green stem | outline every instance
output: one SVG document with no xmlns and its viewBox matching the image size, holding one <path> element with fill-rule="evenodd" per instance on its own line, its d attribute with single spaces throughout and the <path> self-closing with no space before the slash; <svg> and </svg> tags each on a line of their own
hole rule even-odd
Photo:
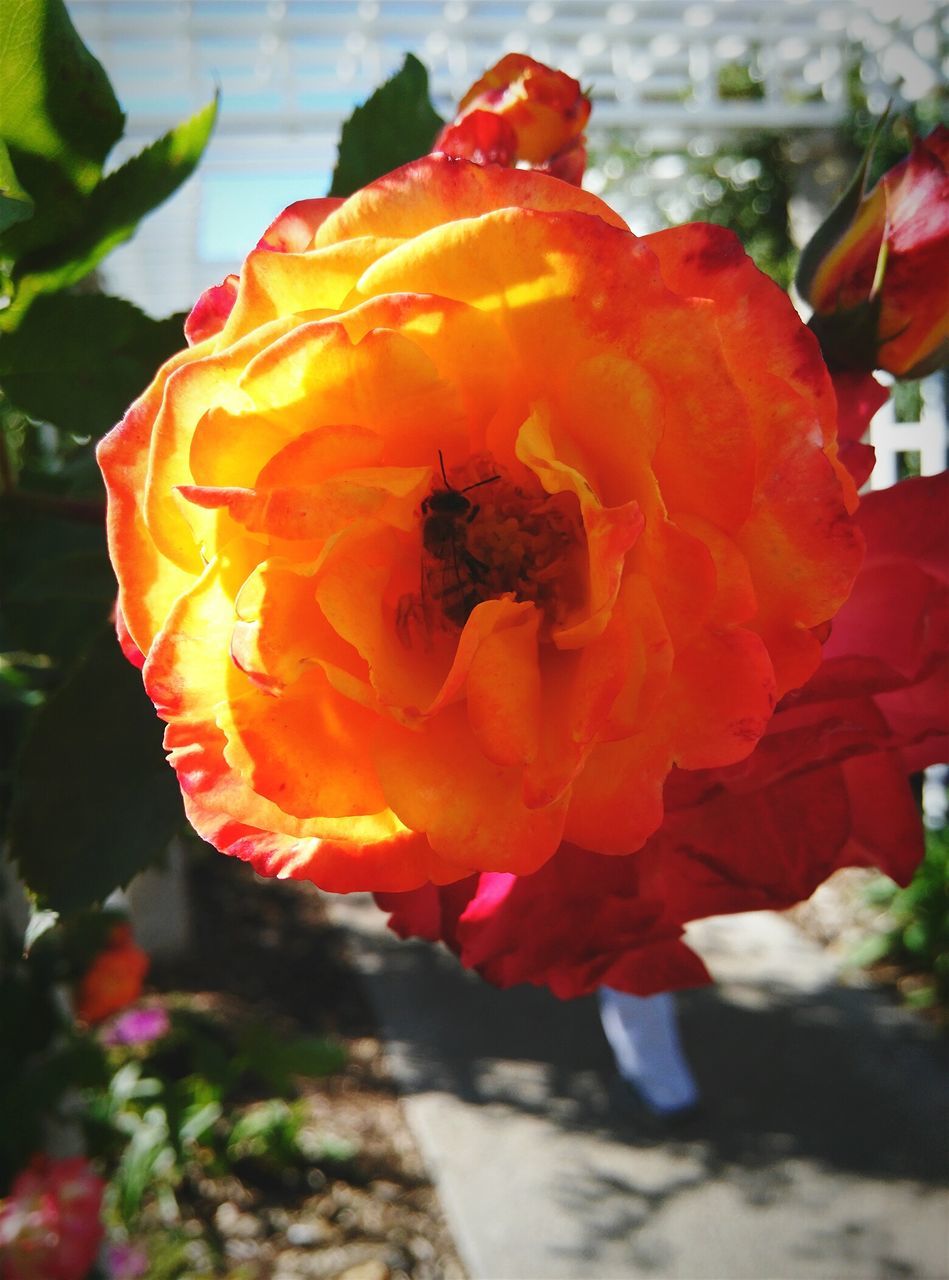
<svg viewBox="0 0 949 1280">
<path fill-rule="evenodd" d="M 10 455 L 8 439 L 5 431 L 0 426 L 0 492 L 4 497 L 12 493 L 15 488 L 15 479 L 12 459 Z"/>
</svg>

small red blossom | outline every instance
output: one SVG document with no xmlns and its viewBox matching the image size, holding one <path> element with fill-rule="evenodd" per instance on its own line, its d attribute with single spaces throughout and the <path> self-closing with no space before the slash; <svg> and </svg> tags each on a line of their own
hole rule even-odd
<svg viewBox="0 0 949 1280">
<path fill-rule="evenodd" d="M 83 1157 L 56 1160 L 40 1154 L 16 1178 L 9 1198 L 0 1203 L 0 1275 L 3 1280 L 84 1280 L 96 1257 L 103 1237 L 100 1213 L 105 1184 Z"/>
<path fill-rule="evenodd" d="M 149 966 L 149 957 L 134 942 L 130 925 L 118 924 L 111 929 L 107 947 L 98 954 L 78 984 L 75 1001 L 76 1017 L 86 1023 L 97 1023 L 137 999 L 141 991 L 144 978 Z"/>
</svg>

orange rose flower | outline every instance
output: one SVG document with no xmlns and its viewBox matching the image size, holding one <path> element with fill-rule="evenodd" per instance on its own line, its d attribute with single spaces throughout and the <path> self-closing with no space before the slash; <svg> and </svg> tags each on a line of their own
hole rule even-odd
<svg viewBox="0 0 949 1280">
<path fill-rule="evenodd" d="M 940 367 L 949 357 L 949 129 L 942 125 L 924 140 L 916 140 L 909 156 L 885 174 L 872 190 L 856 204 L 849 192 L 802 256 L 798 287 L 816 311 L 813 323 L 831 367 L 869 371 L 877 367 L 900 377 L 918 377 Z"/>
<path fill-rule="evenodd" d="M 696 224 L 638 240 L 599 199 L 544 175 L 433 156 L 403 167 L 349 198 L 292 205 L 244 262 L 231 309 L 214 335 L 202 309 L 202 342 L 172 358 L 100 448 L 124 629 L 146 657 L 144 683 L 167 725 L 166 742 L 193 824 L 206 839 L 265 873 L 309 879 L 330 890 L 402 890 L 483 870 L 535 871 L 565 839 L 602 854 L 635 851 L 663 821 L 663 784 L 674 763 L 689 771 L 743 760 L 766 729 L 778 696 L 804 683 L 820 661 L 819 634 L 849 593 L 863 545 L 850 516 L 854 486 L 836 458 L 834 393 L 813 336 L 727 230 Z"/>
<path fill-rule="evenodd" d="M 481 77 L 462 98 L 456 117 L 440 134 L 433 150 L 458 158 L 510 166 L 520 160 L 579 186 L 586 162 L 583 134 L 592 106 L 576 80 L 521 53 L 509 53 Z"/>
<path fill-rule="evenodd" d="M 143 982 L 150 963 L 148 955 L 135 944 L 130 926 L 126 924 L 117 924 L 110 931 L 107 947 L 97 955 L 78 985 L 75 1002 L 76 1016 L 85 1023 L 96 1023 L 136 1000 L 141 992 Z"/>
</svg>

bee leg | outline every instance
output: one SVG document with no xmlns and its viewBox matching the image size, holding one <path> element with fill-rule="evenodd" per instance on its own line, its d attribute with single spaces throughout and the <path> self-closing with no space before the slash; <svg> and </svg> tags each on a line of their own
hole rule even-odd
<svg viewBox="0 0 949 1280">
<path fill-rule="evenodd" d="M 395 621 L 396 631 L 403 646 L 409 650 L 413 645 L 412 628 L 421 624 L 425 624 L 427 644 L 430 644 L 429 625 L 425 612 L 424 603 L 418 595 L 413 593 L 405 593 L 399 598 L 396 609 Z"/>
</svg>

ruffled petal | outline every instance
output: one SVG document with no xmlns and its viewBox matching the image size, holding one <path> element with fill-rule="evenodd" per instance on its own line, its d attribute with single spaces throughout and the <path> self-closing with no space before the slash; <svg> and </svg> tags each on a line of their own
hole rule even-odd
<svg viewBox="0 0 949 1280">
<path fill-rule="evenodd" d="M 477 749 L 470 731 L 465 707 L 452 706 L 439 713 L 414 732 L 391 722 L 382 722 L 378 739 L 377 768 L 388 803 L 409 828 L 425 832 L 434 851 L 457 867 L 457 877 L 481 867 L 512 869 L 522 874 L 538 868 L 560 844 L 567 804 L 566 798 L 540 809 L 527 809 L 521 798 L 521 769 L 492 763 Z"/>
<path fill-rule="evenodd" d="M 594 215 L 610 225 L 625 229 L 626 224 L 609 206 L 592 194 L 572 189 L 556 179 L 537 174 L 480 165 L 435 154 L 393 171 L 356 193 L 318 228 L 314 243 L 318 247 L 377 233 L 384 227 L 387 238 L 410 239 L 444 223 L 507 208 L 553 211 L 578 211 Z"/>
</svg>

